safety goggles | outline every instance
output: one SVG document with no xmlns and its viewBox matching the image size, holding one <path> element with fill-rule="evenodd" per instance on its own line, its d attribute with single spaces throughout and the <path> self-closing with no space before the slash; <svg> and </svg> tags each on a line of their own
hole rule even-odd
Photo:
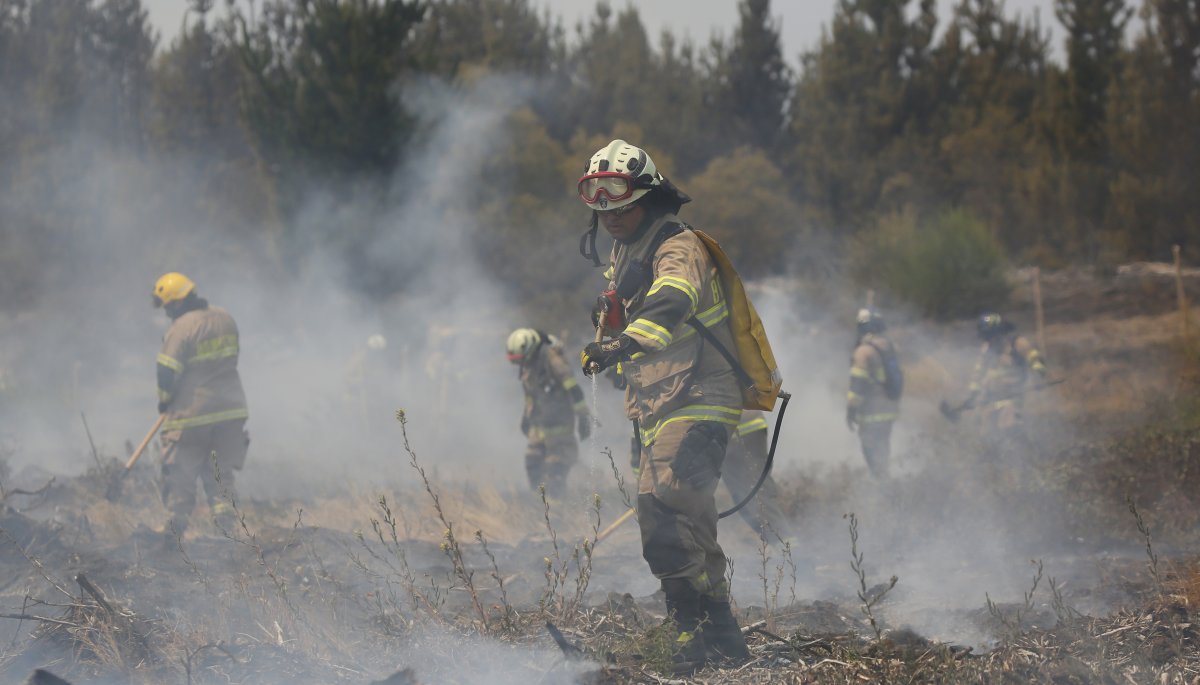
<svg viewBox="0 0 1200 685">
<path fill-rule="evenodd" d="M 583 176 L 579 181 L 578 186 L 579 195 L 587 204 L 593 204 L 599 201 L 601 194 L 605 195 L 609 202 L 619 201 L 629 198 L 635 190 L 635 182 L 629 175 L 618 172 L 599 172 Z"/>
</svg>

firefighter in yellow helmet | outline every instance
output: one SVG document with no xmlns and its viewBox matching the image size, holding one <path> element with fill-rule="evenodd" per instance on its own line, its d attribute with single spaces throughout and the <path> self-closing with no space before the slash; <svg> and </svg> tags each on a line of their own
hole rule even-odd
<svg viewBox="0 0 1200 685">
<path fill-rule="evenodd" d="M 894 345 L 885 335 L 886 326 L 881 316 L 873 310 L 863 308 L 857 314 L 857 339 L 852 355 L 846 413 L 847 426 L 858 433 L 864 458 L 873 477 L 884 478 L 888 475 L 890 456 L 890 442 L 893 423 L 897 420 L 902 380 Z"/>
<path fill-rule="evenodd" d="M 525 395 L 524 408 L 520 424 L 522 432 L 528 439 L 525 466 L 530 485 L 535 489 L 545 485 L 547 494 L 558 497 L 563 494 L 569 471 L 579 458 L 575 434 L 578 429 L 579 439 L 586 440 L 591 433 L 591 419 L 583 393 L 562 354 L 556 338 L 531 328 L 522 328 L 512 331 L 507 342 L 507 359 L 519 367 L 519 375 Z"/>
<path fill-rule="evenodd" d="M 982 315 L 977 322 L 977 331 L 982 342 L 976 361 L 964 406 L 976 408 L 985 434 L 998 439 L 1016 437 L 1023 422 L 1022 411 L 1026 387 L 1030 371 L 1043 379 L 1047 376 L 1047 369 L 1036 346 L 1025 337 L 1016 333 L 1014 325 L 996 313 L 990 312 Z"/>
<path fill-rule="evenodd" d="M 663 587 L 668 612 L 678 629 L 674 660 L 677 673 L 692 672 L 714 658 L 746 659 L 750 654 L 730 607 L 726 557 L 716 538 L 718 514 L 714 497 L 729 440 L 740 421 L 742 400 L 732 367 L 686 321 L 693 316 L 729 350 L 734 346 L 715 265 L 702 241 L 675 214 L 690 199 L 663 177 L 646 151 L 617 139 L 591 156 L 577 185 L 580 198 L 593 211 L 591 229 L 581 242 L 581 251 L 599 265 L 594 242 L 600 224 L 615 241 L 606 275 L 609 284 L 594 313 L 611 339 L 587 345 L 580 356 L 586 374 L 597 373 L 620 362 L 626 383 L 626 413 L 635 423 L 635 436 L 641 446 L 637 507 L 644 557 Z"/>
<path fill-rule="evenodd" d="M 163 500 L 171 516 L 165 532 L 169 540 L 186 530 L 196 502 L 196 479 L 201 479 L 214 518 L 223 528 L 232 525 L 233 518 L 228 496 L 234 492 L 235 472 L 243 467 L 249 439 L 243 427 L 248 417 L 246 402 L 237 367 L 239 341 L 236 323 L 226 310 L 211 305 L 197 294 L 194 283 L 183 274 L 173 272 L 160 276 L 153 289 L 153 305 L 163 309 L 172 322 L 164 336 L 157 363 L 158 411 L 166 416 L 160 437 L 163 450 Z"/>
</svg>

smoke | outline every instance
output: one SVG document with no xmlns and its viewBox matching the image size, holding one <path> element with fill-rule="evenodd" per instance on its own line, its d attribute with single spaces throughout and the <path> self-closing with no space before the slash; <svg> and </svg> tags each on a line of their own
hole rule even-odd
<svg viewBox="0 0 1200 685">
<path fill-rule="evenodd" d="M 483 175 L 510 115 L 530 92 L 524 80 L 501 75 L 459 89 L 433 82 L 406 89 L 406 107 L 422 121 L 422 135 L 385 188 L 367 188 L 352 203 L 334 191 L 312 193 L 298 210 L 294 241 L 309 247 L 300 260 L 280 257 L 280 237 L 264 226 L 216 226 L 191 198 L 198 183 L 188 159 L 136 157 L 86 137 L 55 151 L 45 164 L 61 185 L 20 189 L 23 204 L 58 208 L 52 259 L 40 267 L 37 307 L 0 318 L 0 381 L 5 383 L 1 434 L 13 446 L 15 468 L 33 465 L 56 473 L 77 474 L 92 464 L 79 413 L 84 411 L 101 453 L 123 457 L 125 439 L 138 440 L 154 419 L 154 358 L 168 321 L 149 305 L 149 288 L 159 274 L 177 269 L 194 278 L 202 295 L 233 313 L 242 333 L 240 368 L 250 408 L 251 451 L 238 484 L 244 497 L 300 499 L 364 486 L 383 487 L 412 479 L 394 412 L 405 409 L 414 448 L 432 470 L 447 480 L 522 484 L 521 388 L 501 349 L 508 331 L 532 322 L 513 319 L 512 291 L 478 262 L 471 241 L 483 232 L 469 208 L 482 197 L 504 192 L 506 180 Z M 923 324 L 906 312 L 886 312 L 907 365 L 918 365 L 893 441 L 894 483 L 874 483 L 865 472 L 856 436 L 843 425 L 854 302 L 812 296 L 792 282 L 771 281 L 753 291 L 793 398 L 777 455 L 778 474 L 807 479 L 811 500 L 786 503 L 802 515 L 793 523 L 798 597 L 852 599 L 858 582 L 848 569 L 850 550 L 843 513 L 855 510 L 861 523 L 861 544 L 872 583 L 900 575 L 894 602 L 881 609 L 887 617 L 949 642 L 975 642 L 983 638 L 960 614 L 983 606 L 984 594 L 1010 599 L 1028 587 L 1030 543 L 1008 504 L 976 495 L 989 490 L 986 473 L 946 466 L 946 451 L 970 459 L 970 446 L 932 449 L 925 429 L 937 420 L 936 400 L 962 389 L 976 349 L 969 329 Z M 584 446 L 574 481 L 607 485 L 611 477 L 600 449 L 611 446 L 618 465 L 625 462 L 629 431 L 615 390 L 582 383 L 602 425 Z M 763 580 L 782 559 L 776 546 L 765 563 L 744 523 L 726 520 L 721 535 L 735 566 L 735 597 L 742 606 L 764 603 Z M 462 651 L 478 661 L 461 664 L 491 682 L 523 682 L 519 667 L 508 681 L 488 655 L 508 648 L 470 643 Z M 367 248 L 349 255 L 338 247 L 339 230 L 368 236 Z M 574 235 L 563 235 L 564 259 L 574 259 Z M 403 658 L 421 669 L 419 640 Z M 386 297 L 363 292 L 386 292 L 375 279 L 390 272 Z M 1035 541 L 1052 552 L 1045 530 Z M 558 331 L 575 322 L 548 321 Z"/>
<path fill-rule="evenodd" d="M 136 441 L 154 420 L 154 359 L 167 319 L 149 306 L 149 290 L 158 274 L 177 269 L 193 278 L 201 295 L 230 311 L 239 325 L 242 350 L 239 366 L 248 397 L 252 443 L 246 478 L 253 492 L 269 496 L 295 490 L 297 480 L 327 484 L 329 476 L 363 480 L 404 472 L 394 411 L 406 408 L 420 448 L 436 454 L 439 469 L 475 465 L 502 481 L 519 463 L 522 439 L 510 429 L 518 423 L 520 387 L 502 354 L 503 338 L 513 325 L 505 284 L 490 281 L 469 242 L 481 230 L 466 207 L 473 194 L 494 192 L 503 180 L 480 177 L 509 111 L 520 103 L 525 88 L 519 79 L 494 77 L 463 90 L 432 82 L 406 90 L 406 105 L 422 119 L 424 133 L 388 187 L 350 205 L 331 193 L 314 193 L 299 210 L 294 241 L 314 247 L 299 260 L 280 259 L 276 235 L 265 227 L 221 227 L 208 224 L 184 197 L 192 183 L 189 159 L 134 159 L 95 141 L 58 150 L 50 171 L 75 176 L 69 186 L 46 192 L 42 204 L 61 207 L 68 195 L 73 213 L 61 218 L 62 247 L 42 269 L 37 308 L 0 320 L 0 343 L 7 382 L 5 436 L 14 446 L 16 467 L 32 462 L 59 473 L 77 473 L 92 464 L 78 412 L 86 412 L 95 439 L 104 454 L 119 455 L 127 438 Z M 402 288 L 392 297 L 371 297 L 352 287 L 364 273 L 394 273 Z M 341 230 L 364 231 L 367 248 L 349 258 L 336 239 Z"/>
</svg>

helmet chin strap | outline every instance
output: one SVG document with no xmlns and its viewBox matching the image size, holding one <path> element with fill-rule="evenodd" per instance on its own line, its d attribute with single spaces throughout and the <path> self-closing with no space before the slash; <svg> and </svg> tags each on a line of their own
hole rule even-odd
<svg viewBox="0 0 1200 685">
<path fill-rule="evenodd" d="M 604 266 L 599 259 L 596 245 L 596 241 L 598 230 L 598 214 L 593 210 L 590 227 L 581 237 L 579 246 L 580 254 L 586 259 L 590 259 L 595 267 L 599 267 Z"/>
</svg>

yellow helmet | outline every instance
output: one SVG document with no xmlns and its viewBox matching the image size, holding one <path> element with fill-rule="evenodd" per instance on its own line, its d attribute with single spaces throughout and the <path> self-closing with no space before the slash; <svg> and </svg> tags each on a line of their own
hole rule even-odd
<svg viewBox="0 0 1200 685">
<path fill-rule="evenodd" d="M 160 307 L 174 301 L 182 300 L 195 289 L 195 284 L 186 276 L 177 272 L 171 272 L 163 275 L 156 281 L 152 294 L 155 307 Z"/>
</svg>

